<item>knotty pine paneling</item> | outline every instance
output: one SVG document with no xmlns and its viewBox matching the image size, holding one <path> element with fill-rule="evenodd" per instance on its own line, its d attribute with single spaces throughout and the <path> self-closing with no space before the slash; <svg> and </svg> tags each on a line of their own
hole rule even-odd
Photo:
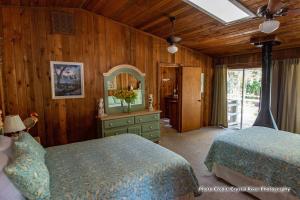
<svg viewBox="0 0 300 200">
<path fill-rule="evenodd" d="M 237 55 L 228 56 L 220 57 L 215 57 L 214 60 L 215 65 L 223 64 L 227 64 L 229 67 L 234 68 L 254 68 L 261 67 L 261 54 L 260 52 L 258 53 L 253 53 Z M 273 60 L 287 59 L 292 58 L 300 58 L 300 48 L 289 48 L 291 49 L 273 50 L 272 57 Z"/>
<path fill-rule="evenodd" d="M 259 25 L 263 19 L 259 18 L 250 19 L 242 22 L 225 25 L 181 0 L 0 0 L 0 6 L 7 6 L 45 7 L 52 7 L 80 8 L 109 18 L 138 29 L 155 35 L 162 38 L 166 38 L 170 35 L 171 25 L 169 20 L 169 16 L 177 17 L 175 30 L 175 34 L 182 38 L 181 44 L 187 47 L 192 48 L 213 56 L 217 55 L 220 56 L 254 52 L 259 52 L 256 48 L 250 44 L 250 38 L 265 35 L 258 30 Z M 281 22 L 280 29 L 273 32 L 283 40 L 282 48 L 291 48 L 300 46 L 300 15 L 289 15 L 275 18 Z M 240 0 L 238 1 L 255 14 L 258 8 L 267 4 L 268 0 Z M 300 0 L 289 1 L 285 0 L 285 6 L 289 9 L 295 9 L 300 8 Z"/>
<path fill-rule="evenodd" d="M 204 108 L 202 114 L 203 126 L 208 124 L 211 103 L 211 92 L 212 58 L 185 47 L 180 47 L 178 54 L 172 55 L 166 51 L 167 45 L 164 40 L 111 20 L 102 16 L 78 9 L 62 9 L 67 12 L 73 13 L 75 17 L 75 35 L 67 35 L 51 34 L 50 25 L 50 8 L 10 7 L 1 7 L 1 23 L 3 23 L 3 76 L 1 80 L 4 85 L 3 94 L 6 114 L 19 114 L 23 118 L 27 117 L 31 111 L 36 111 L 39 115 L 39 121 L 32 133 L 41 137 L 42 143 L 46 146 L 50 146 L 96 138 L 96 109 L 97 99 L 103 96 L 103 73 L 115 66 L 121 64 L 130 64 L 137 67 L 146 74 L 146 95 L 152 93 L 154 97 L 154 103 L 156 107 L 158 100 L 157 90 L 158 63 L 178 63 L 184 66 L 192 66 L 201 67 L 207 75 Z M 85 75 L 85 98 L 81 99 L 53 100 L 51 96 L 50 73 L 50 60 L 62 61 L 83 62 Z"/>
<path fill-rule="evenodd" d="M 1 109 L 3 114 L 5 113 L 4 98 L 4 94 L 3 96 L 4 91 L 3 84 L 3 75 L 2 77 L 3 71 L 3 33 L 2 18 L 1 18 L 2 16 L 0 15 L 0 111 Z M 0 117 L 1 119 L 1 115 Z"/>
</svg>

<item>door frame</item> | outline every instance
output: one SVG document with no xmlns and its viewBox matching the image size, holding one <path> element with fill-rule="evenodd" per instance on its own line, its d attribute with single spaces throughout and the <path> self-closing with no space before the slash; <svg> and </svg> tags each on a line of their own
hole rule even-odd
<svg viewBox="0 0 300 200">
<path fill-rule="evenodd" d="M 240 113 L 241 111 L 240 123 L 239 130 L 243 129 L 244 112 L 245 98 L 245 75 L 246 70 L 254 70 L 263 69 L 260 67 L 250 67 L 245 66 L 241 67 L 228 67 L 227 74 L 228 77 L 228 71 L 231 70 L 241 70 L 242 72 L 242 96 L 241 105 L 241 109 Z M 228 110 L 228 104 L 227 106 L 227 112 Z M 260 93 L 260 97 L 261 99 L 261 95 Z M 228 88 L 228 85 L 227 86 Z"/>
<path fill-rule="evenodd" d="M 179 94 L 178 103 L 178 109 L 179 113 L 178 120 L 178 131 L 181 132 L 181 87 L 180 68 L 183 67 L 183 66 L 179 64 L 171 63 L 158 62 L 157 67 L 157 100 L 157 104 L 158 110 L 160 110 L 160 106 L 161 104 L 160 99 L 161 95 L 160 91 L 161 87 L 161 68 L 168 67 L 172 67 L 177 68 L 179 69 L 178 86 L 178 96 Z"/>
</svg>

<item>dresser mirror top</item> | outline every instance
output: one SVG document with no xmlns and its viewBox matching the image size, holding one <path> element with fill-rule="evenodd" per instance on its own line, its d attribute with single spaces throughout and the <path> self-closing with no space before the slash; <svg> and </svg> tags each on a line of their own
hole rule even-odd
<svg viewBox="0 0 300 200">
<path fill-rule="evenodd" d="M 105 103 L 105 107 L 106 113 L 110 114 L 121 113 L 125 110 L 128 105 L 126 102 L 116 97 L 116 92 L 121 91 L 132 91 L 136 94 L 136 98 L 131 104 L 131 111 L 140 111 L 145 109 L 145 97 L 144 93 L 145 83 L 145 74 L 140 71 L 140 70 L 133 66 L 124 64 L 125 65 L 119 65 L 113 68 L 106 73 L 104 73 L 104 89 L 105 97 L 104 99 Z"/>
</svg>

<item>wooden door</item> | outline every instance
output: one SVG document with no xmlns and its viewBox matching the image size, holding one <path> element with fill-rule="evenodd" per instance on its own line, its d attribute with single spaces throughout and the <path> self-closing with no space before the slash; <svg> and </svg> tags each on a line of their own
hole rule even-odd
<svg viewBox="0 0 300 200">
<path fill-rule="evenodd" d="M 198 129 L 201 127 L 201 68 L 193 67 L 182 67 L 181 70 L 181 76 L 180 80 L 181 88 L 180 94 L 181 92 L 181 117 L 180 124 L 181 122 L 180 131 L 183 132 Z"/>
</svg>

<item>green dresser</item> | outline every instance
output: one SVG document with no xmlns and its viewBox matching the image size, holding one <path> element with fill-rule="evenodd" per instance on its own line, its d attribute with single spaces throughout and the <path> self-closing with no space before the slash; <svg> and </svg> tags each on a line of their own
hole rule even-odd
<svg viewBox="0 0 300 200">
<path fill-rule="evenodd" d="M 155 142 L 159 141 L 160 135 L 160 111 L 141 111 L 139 112 L 113 114 L 99 118 L 97 119 L 98 133 L 98 137 L 105 137 L 128 133 L 136 134 Z"/>
</svg>

